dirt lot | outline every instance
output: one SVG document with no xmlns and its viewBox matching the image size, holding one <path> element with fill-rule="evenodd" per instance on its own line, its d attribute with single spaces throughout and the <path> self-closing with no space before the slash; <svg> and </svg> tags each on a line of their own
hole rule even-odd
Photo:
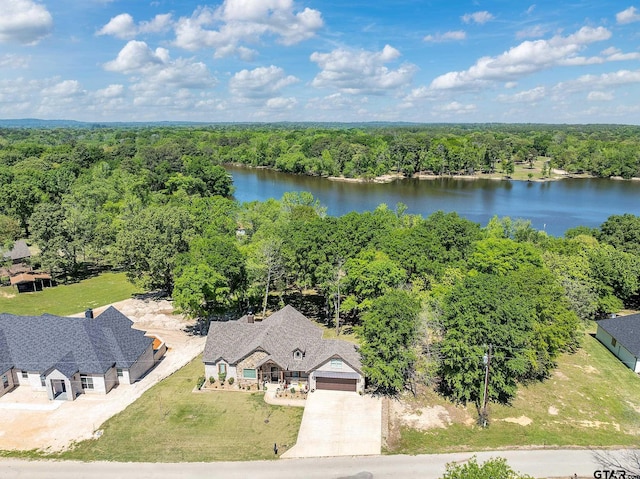
<svg viewBox="0 0 640 479">
<path fill-rule="evenodd" d="M 168 350 L 161 362 L 140 381 L 132 385 L 119 385 L 106 395 L 95 395 L 83 394 L 74 401 L 49 401 L 45 392 L 33 392 L 30 388 L 20 387 L 0 398 L 0 450 L 27 450 L 38 449 L 50 452 L 63 450 L 74 442 L 90 438 L 99 433 L 100 425 L 112 416 L 123 410 L 145 391 L 189 362 L 204 350 L 205 337 L 192 336 L 182 331 L 189 323 L 180 316 L 172 314 L 173 310 L 170 302 L 163 300 L 159 301 L 131 299 L 113 304 L 134 322 L 134 327 L 156 336 L 166 343 Z M 94 309 L 96 315 L 103 311 L 104 307 Z"/>
</svg>

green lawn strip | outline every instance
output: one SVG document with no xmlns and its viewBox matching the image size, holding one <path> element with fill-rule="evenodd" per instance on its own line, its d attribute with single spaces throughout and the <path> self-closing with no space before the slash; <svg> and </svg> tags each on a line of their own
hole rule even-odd
<svg viewBox="0 0 640 479">
<path fill-rule="evenodd" d="M 112 273 L 108 272 L 76 283 L 65 285 L 63 284 L 34 293 L 17 293 L 17 289 L 10 287 L 0 287 L 0 313 L 9 313 L 19 315 L 39 315 L 45 313 L 64 316 L 80 312 L 90 307 L 96 307 L 130 298 L 134 293 L 139 292 L 138 288 L 127 280 L 124 273 Z"/>
<path fill-rule="evenodd" d="M 400 440 L 391 452 L 411 454 L 504 448 L 516 446 L 580 446 L 585 447 L 640 446 L 640 378 L 626 367 L 592 336 L 586 334 L 581 348 L 577 353 L 564 355 L 558 360 L 558 368 L 551 378 L 542 383 L 534 383 L 521 387 L 517 397 L 511 406 L 489 404 L 490 426 L 486 429 L 455 419 L 456 408 L 434 394 L 429 394 L 429 400 L 422 399 L 422 406 L 442 405 L 449 410 L 455 422 L 447 428 L 422 431 L 404 427 L 400 431 Z M 530 424 L 526 426 L 506 421 L 519 418 L 532 420 Z M 467 409 L 466 418 L 478 418 L 474 407 Z"/>
<path fill-rule="evenodd" d="M 270 406 L 264 402 L 262 393 L 251 393 L 222 391 L 193 393 L 197 379 L 203 372 L 203 360 L 199 357 L 186 366 L 148 391 L 124 411 L 107 421 L 102 427 L 104 433 L 99 439 L 83 441 L 69 451 L 59 454 L 56 458 L 88 461 L 179 462 L 274 459 L 273 444 L 278 443 L 280 454 L 295 444 L 303 410 L 299 408 Z"/>
</svg>

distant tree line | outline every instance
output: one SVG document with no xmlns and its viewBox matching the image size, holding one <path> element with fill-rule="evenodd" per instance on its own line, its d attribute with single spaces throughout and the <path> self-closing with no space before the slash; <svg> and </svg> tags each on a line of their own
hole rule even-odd
<svg viewBox="0 0 640 479">
<path fill-rule="evenodd" d="M 72 277 L 87 268 L 125 270 L 130 279 L 145 288 L 166 290 L 179 310 L 192 317 L 211 318 L 254 310 L 258 314 L 291 298 L 315 298 L 315 309 L 305 312 L 341 332 L 346 326 L 358 333 L 365 370 L 372 386 L 389 395 L 418 384 L 430 384 L 455 401 L 479 403 L 484 372 L 483 357 L 492 346 L 492 374 L 487 393 L 490 401 L 510 402 L 520 383 L 548 377 L 559 354 L 578 348 L 583 322 L 640 303 L 640 218 L 632 215 L 612 216 L 598 228 L 573 228 L 561 239 L 533 229 L 528 221 L 496 217 L 483 226 L 451 213 L 437 212 L 426 218 L 407 214 L 405 205 L 380 205 L 375 211 L 332 217 L 310 193 L 286 193 L 281 199 L 241 204 L 232 199 L 233 181 L 219 163 L 239 160 L 231 154 L 263 138 L 266 150 L 288 144 L 297 145 L 301 152 L 317 151 L 322 155 L 340 141 L 385 150 L 413 147 L 417 138 L 445 137 L 469 145 L 471 136 L 501 136 L 534 142 L 548 154 L 554 143 L 541 142 L 539 136 L 556 135 L 542 127 L 530 130 L 499 128 L 453 129 L 447 134 L 444 127 L 371 131 L 251 129 L 2 130 L 0 137 L 0 241 L 6 246 L 19 237 L 28 237 L 42 252 L 33 261 L 61 278 Z M 558 128 L 565 139 L 586 135 L 595 141 L 633 142 L 628 128 L 592 129 Z M 309 146 L 324 135 L 323 148 Z"/>
</svg>

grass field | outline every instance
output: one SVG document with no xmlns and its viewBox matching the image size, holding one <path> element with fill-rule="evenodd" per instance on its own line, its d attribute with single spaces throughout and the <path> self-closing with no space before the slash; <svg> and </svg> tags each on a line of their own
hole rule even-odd
<svg viewBox="0 0 640 479">
<path fill-rule="evenodd" d="M 18 294 L 14 287 L 0 287 L 0 312 L 21 315 L 39 315 L 45 313 L 63 316 L 81 312 L 90 307 L 95 307 L 104 305 L 129 298 L 135 293 L 140 291 L 127 280 L 124 273 L 104 273 L 97 276 L 75 283 L 67 285 L 60 285 L 33 293 L 22 293 Z"/>
<path fill-rule="evenodd" d="M 56 458 L 89 461 L 180 462 L 274 459 L 273 444 L 278 444 L 280 454 L 295 443 L 303 412 L 303 408 L 270 406 L 264 402 L 262 393 L 250 393 L 223 391 L 205 392 L 192 392 L 204 368 L 199 356 L 192 362 L 148 391 L 126 410 L 107 421 L 103 426 L 104 434 L 99 439 L 81 442 L 72 450 L 56 456 Z M 211 471 L 215 477 L 215 468 Z"/>
<path fill-rule="evenodd" d="M 628 369 L 591 335 L 585 335 L 582 348 L 577 353 L 562 356 L 555 374 L 547 381 L 522 387 L 511 406 L 489 404 L 490 426 L 486 429 L 480 428 L 472 421 L 478 417 L 475 408 L 456 408 L 432 392 L 411 404 L 415 408 L 439 405 L 446 408 L 453 423 L 448 427 L 421 431 L 405 427 L 399 427 L 399 437 L 389 452 L 410 454 L 534 446 L 592 446 L 596 447 L 615 446 L 640 446 L 640 377 Z"/>
</svg>

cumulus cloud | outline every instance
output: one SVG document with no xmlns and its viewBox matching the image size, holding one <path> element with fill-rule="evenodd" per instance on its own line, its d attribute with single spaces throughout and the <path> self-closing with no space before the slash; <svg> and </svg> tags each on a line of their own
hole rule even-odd
<svg viewBox="0 0 640 479">
<path fill-rule="evenodd" d="M 243 58 L 250 58 L 256 55 L 243 44 L 256 44 L 265 36 L 274 36 L 280 44 L 293 45 L 314 36 L 324 23 L 321 14 L 318 10 L 307 8 L 301 11 L 297 11 L 292 0 L 225 0 L 223 4 L 215 10 L 209 7 L 199 7 L 191 17 L 180 17 L 175 26 L 176 37 L 174 44 L 181 48 L 193 51 L 204 48 L 215 48 L 215 57 L 219 58 L 235 54 Z"/>
<path fill-rule="evenodd" d="M 26 45 L 35 45 L 45 37 L 49 35 L 53 27 L 53 18 L 45 6 L 33 0 L 3 0 L 2 5 L 2 12 L 0 15 L 0 43 L 18 43 Z"/>
<path fill-rule="evenodd" d="M 484 24 L 493 19 L 495 19 L 493 15 L 487 11 L 479 11 L 472 13 L 468 13 L 462 16 L 461 19 L 464 23 L 469 24 L 469 23 Z"/>
<path fill-rule="evenodd" d="M 592 91 L 588 93 L 587 98 L 588 101 L 612 101 L 614 98 L 614 94 L 611 92 L 596 91 Z"/>
<path fill-rule="evenodd" d="M 618 48 L 613 47 L 609 47 L 600 53 L 605 57 L 607 61 L 622 61 L 635 60 L 640 59 L 640 52 L 633 52 L 625 53 L 621 52 Z"/>
<path fill-rule="evenodd" d="M 287 75 L 282 68 L 281 68 L 272 65 L 268 67 L 259 67 L 253 70 L 249 70 L 245 69 L 238 72 L 230 79 L 229 86 L 230 91 L 235 96 L 243 98 L 264 98 L 274 96 L 278 91 L 287 86 L 300 81 L 295 76 Z"/>
<path fill-rule="evenodd" d="M 95 96 L 98 98 L 107 99 L 118 98 L 124 96 L 124 86 L 120 84 L 112 84 L 107 87 L 103 89 L 100 89 L 95 92 Z"/>
<path fill-rule="evenodd" d="M 0 68 L 7 68 L 12 69 L 27 68 L 30 61 L 30 57 L 26 57 L 13 54 L 7 54 L 3 55 L 0 55 Z"/>
<path fill-rule="evenodd" d="M 159 33 L 170 30 L 172 23 L 172 14 L 161 14 L 157 15 L 150 21 L 143 21 L 138 24 L 136 24 L 132 16 L 128 13 L 124 13 L 111 18 L 109 22 L 98 31 L 96 35 L 110 35 L 122 39 L 131 39 L 135 37 L 139 34 L 152 33 Z"/>
<path fill-rule="evenodd" d="M 49 87 L 43 88 L 42 93 L 44 96 L 65 97 L 71 97 L 81 95 L 85 93 L 82 89 L 80 83 L 76 80 L 64 80 L 53 85 Z"/>
<path fill-rule="evenodd" d="M 463 104 L 456 101 L 434 107 L 434 111 L 442 112 L 447 113 L 453 113 L 460 114 L 472 112 L 478 108 L 475 104 Z"/>
<path fill-rule="evenodd" d="M 640 12 L 633 5 L 625 10 L 621 11 L 616 14 L 616 20 L 618 24 L 626 24 L 640 21 Z"/>
<path fill-rule="evenodd" d="M 543 36 L 547 33 L 547 29 L 541 25 L 535 25 L 516 32 L 516 38 L 520 39 L 527 38 L 538 38 Z"/>
<path fill-rule="evenodd" d="M 584 90 L 591 90 L 596 89 L 601 90 L 605 90 L 612 87 L 640 83 L 640 70 L 630 71 L 632 70 L 620 70 L 615 72 L 605 73 L 598 75 L 589 74 L 578 77 L 577 79 L 559 83 L 554 88 L 554 90 L 572 92 Z"/>
<path fill-rule="evenodd" d="M 572 34 L 567 36 L 557 35 L 548 40 L 525 41 L 496 57 L 482 57 L 471 67 L 467 70 L 461 71 L 453 71 L 437 77 L 431 83 L 430 88 L 437 90 L 460 89 L 472 89 L 485 86 L 496 81 L 512 81 L 527 75 L 561 65 L 581 65 L 602 62 L 602 59 L 592 59 L 581 57 L 577 55 L 586 45 L 610 38 L 611 32 L 603 27 L 584 27 Z"/>
<path fill-rule="evenodd" d="M 312 86 L 320 88 L 332 88 L 349 94 L 368 93 L 379 94 L 406 86 L 410 83 L 418 67 L 409 63 L 402 64 L 396 69 L 391 69 L 384 65 L 399 58 L 401 54 L 398 50 L 386 44 L 382 51 L 376 52 L 361 50 L 357 51 L 340 48 L 328 53 L 314 52 L 309 58 L 323 70 L 312 80 Z"/>
<path fill-rule="evenodd" d="M 287 98 L 281 97 L 277 97 L 271 98 L 266 102 L 266 107 L 271 110 L 290 110 L 296 106 L 298 102 L 295 98 L 291 97 Z"/>
<path fill-rule="evenodd" d="M 424 41 L 437 43 L 451 41 L 455 41 L 464 40 L 466 37 L 466 32 L 462 30 L 456 31 L 449 31 L 442 34 L 438 33 L 434 35 L 428 35 L 424 37 Z"/>
<path fill-rule="evenodd" d="M 214 86 L 217 81 L 209 72 L 204 63 L 181 58 L 174 60 L 170 58 L 169 50 L 162 48 L 150 49 L 146 42 L 131 40 L 123 48 L 115 59 L 104 64 L 105 70 L 131 75 L 136 75 L 136 79 L 144 78 L 144 83 L 164 85 L 182 88 L 206 88 Z"/>
<path fill-rule="evenodd" d="M 546 95 L 546 88 L 542 86 L 528 90 L 509 95 L 504 94 L 498 95 L 497 100 L 501 102 L 510 103 L 533 103 L 537 101 L 542 100 Z"/>
</svg>

